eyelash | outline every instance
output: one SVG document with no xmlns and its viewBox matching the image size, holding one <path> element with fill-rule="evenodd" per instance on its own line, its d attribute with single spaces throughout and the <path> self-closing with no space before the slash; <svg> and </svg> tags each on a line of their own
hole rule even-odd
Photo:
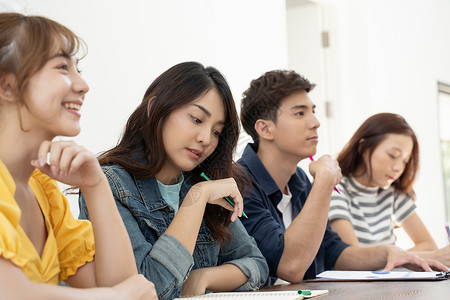
<svg viewBox="0 0 450 300">
<path fill-rule="evenodd" d="M 295 115 L 303 116 L 304 114 L 304 112 L 302 111 L 295 113 Z M 312 113 L 314 114 L 317 112 L 314 110 L 312 110 Z"/>
<path fill-rule="evenodd" d="M 67 72 L 69 71 L 69 65 L 67 64 L 62 64 L 64 65 L 60 65 L 58 68 L 63 70 Z M 76 67 L 76 70 L 79 75 L 82 73 L 82 70 Z"/>
<path fill-rule="evenodd" d="M 202 122 L 201 120 L 191 115 L 190 116 L 194 123 L 199 124 L 203 123 Z M 216 130 L 212 130 L 215 136 L 218 136 L 222 133 Z"/>
<path fill-rule="evenodd" d="M 395 159 L 397 158 L 393 155 L 391 154 L 387 154 L 391 157 L 390 158 Z M 404 165 L 407 165 L 409 162 L 410 161 L 403 161 Z"/>
<path fill-rule="evenodd" d="M 203 122 L 199 119 L 191 115 L 190 116 L 191 118 L 195 123 L 200 124 Z"/>
</svg>

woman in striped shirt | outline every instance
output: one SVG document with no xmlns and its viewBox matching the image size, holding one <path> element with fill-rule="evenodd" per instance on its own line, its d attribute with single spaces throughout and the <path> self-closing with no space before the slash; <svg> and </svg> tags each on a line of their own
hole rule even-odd
<svg viewBox="0 0 450 300">
<path fill-rule="evenodd" d="M 403 117 L 397 114 L 381 113 L 368 118 L 359 128 L 341 152 L 337 158 L 343 175 L 343 179 L 338 187 L 342 193 L 333 195 L 331 199 L 329 217 L 332 229 L 337 232 L 344 242 L 354 245 L 365 246 L 370 246 L 395 243 L 394 226 L 401 226 L 406 232 L 414 243 L 413 251 L 420 251 L 437 250 L 436 244 L 415 210 L 413 185 L 419 164 L 419 148 L 416 136 Z"/>
</svg>

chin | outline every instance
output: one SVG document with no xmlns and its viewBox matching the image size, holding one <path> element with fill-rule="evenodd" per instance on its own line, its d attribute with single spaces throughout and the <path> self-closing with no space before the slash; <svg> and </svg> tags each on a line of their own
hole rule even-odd
<svg viewBox="0 0 450 300">
<path fill-rule="evenodd" d="M 383 189 L 384 189 L 384 190 L 389 188 L 392 184 L 393 183 L 387 183 L 383 186 L 379 186 Z"/>
<path fill-rule="evenodd" d="M 199 164 L 194 164 L 196 165 L 186 165 L 181 167 L 180 170 L 182 172 L 189 172 L 196 168 Z"/>
<path fill-rule="evenodd" d="M 58 136 L 70 137 L 74 137 L 78 136 L 78 135 L 80 132 L 80 130 L 76 131 L 78 132 L 68 132 L 64 134 L 65 133 L 61 134 L 58 134 Z"/>
<path fill-rule="evenodd" d="M 58 136 L 73 137 L 77 136 L 80 132 L 81 130 L 80 126 L 74 126 L 70 128 L 62 128 L 62 129 L 59 133 L 55 134 Z"/>
</svg>

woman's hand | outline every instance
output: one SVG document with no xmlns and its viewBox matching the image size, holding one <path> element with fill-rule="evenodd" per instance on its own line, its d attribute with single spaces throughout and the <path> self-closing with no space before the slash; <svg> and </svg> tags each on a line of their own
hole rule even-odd
<svg viewBox="0 0 450 300">
<path fill-rule="evenodd" d="M 102 170 L 95 156 L 83 147 L 78 145 L 72 141 L 57 141 L 59 142 L 44 141 L 40 146 L 37 157 L 36 159 L 32 160 L 31 164 L 38 169 L 52 178 L 63 183 L 80 187 L 80 188 L 85 187 L 89 188 L 94 187 L 100 183 L 104 177 Z M 49 154 L 49 161 L 47 161 L 47 157 Z"/>
<path fill-rule="evenodd" d="M 233 212 L 230 220 L 234 222 L 238 217 L 242 216 L 243 208 L 243 200 L 236 183 L 233 178 L 228 178 L 217 180 L 207 181 L 195 184 L 189 191 L 185 199 L 186 200 L 191 201 L 187 203 L 195 203 L 201 199 L 205 199 L 207 203 L 219 205 Z M 228 197 L 232 201 L 234 202 L 234 207 L 229 203 L 227 201 L 224 197 Z"/>
</svg>

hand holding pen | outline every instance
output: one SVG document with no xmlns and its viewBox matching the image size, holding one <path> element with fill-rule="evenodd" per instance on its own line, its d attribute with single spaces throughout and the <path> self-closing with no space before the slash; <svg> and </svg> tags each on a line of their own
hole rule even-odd
<svg viewBox="0 0 450 300">
<path fill-rule="evenodd" d="M 233 207 L 235 207 L 235 203 L 227 196 L 226 197 L 222 197 Z M 203 172 L 199 175 L 207 181 L 210 181 L 211 179 L 207 177 L 205 173 Z M 242 212 L 242 216 L 245 216 L 243 217 L 248 218 L 246 214 L 244 213 L 246 212 Z"/>
<path fill-rule="evenodd" d="M 340 194 L 340 192 L 336 186 L 334 186 L 334 190 L 339 194 Z M 309 156 L 309 157 L 311 161 L 315 161 L 313 157 L 314 156 Z"/>
</svg>

